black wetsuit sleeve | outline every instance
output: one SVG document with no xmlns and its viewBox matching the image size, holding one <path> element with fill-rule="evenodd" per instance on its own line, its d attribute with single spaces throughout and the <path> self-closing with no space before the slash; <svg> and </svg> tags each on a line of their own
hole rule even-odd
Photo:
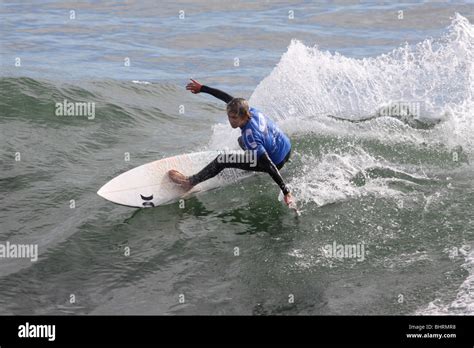
<svg viewBox="0 0 474 348">
<path fill-rule="evenodd" d="M 229 103 L 233 98 L 233 97 L 226 93 L 220 90 L 206 86 L 207 85 L 202 85 L 200 91 L 201 92 L 210 94 L 219 99 L 225 102 L 225 103 Z"/>
<path fill-rule="evenodd" d="M 285 195 L 290 192 L 288 188 L 286 186 L 280 173 L 278 169 L 269 157 L 267 153 L 265 151 L 265 153 L 261 155 L 258 159 L 258 164 L 261 169 L 265 172 L 267 172 L 278 185 L 282 191 Z"/>
</svg>

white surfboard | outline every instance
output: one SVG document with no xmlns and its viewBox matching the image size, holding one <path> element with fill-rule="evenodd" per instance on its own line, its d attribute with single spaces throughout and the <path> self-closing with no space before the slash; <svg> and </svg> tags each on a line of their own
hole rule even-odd
<svg viewBox="0 0 474 348">
<path fill-rule="evenodd" d="M 238 181 L 243 178 L 251 176 L 254 172 L 231 168 L 224 169 L 221 173 L 214 177 L 193 187 L 190 191 L 186 191 L 178 185 L 170 180 L 167 173 L 170 169 L 175 169 L 187 176 L 195 174 L 216 158 L 219 153 L 218 151 L 206 151 L 175 156 L 159 160 L 139 166 L 121 174 L 108 182 L 100 188 L 97 194 L 106 199 L 118 204 L 134 207 L 153 207 L 172 203 L 201 191 L 205 191 L 224 186 Z"/>
</svg>

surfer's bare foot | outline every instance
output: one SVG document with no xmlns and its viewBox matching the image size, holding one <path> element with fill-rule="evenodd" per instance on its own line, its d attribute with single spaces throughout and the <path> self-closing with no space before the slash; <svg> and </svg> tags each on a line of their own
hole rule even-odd
<svg viewBox="0 0 474 348">
<path fill-rule="evenodd" d="M 190 190 L 193 186 L 187 177 L 178 171 L 173 169 L 168 171 L 168 175 L 172 181 L 187 190 Z"/>
</svg>

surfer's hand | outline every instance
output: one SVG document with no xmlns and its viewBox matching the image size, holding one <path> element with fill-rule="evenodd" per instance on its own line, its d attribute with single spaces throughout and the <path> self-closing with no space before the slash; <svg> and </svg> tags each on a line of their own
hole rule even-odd
<svg viewBox="0 0 474 348">
<path fill-rule="evenodd" d="M 202 85 L 198 82 L 192 79 L 190 80 L 193 82 L 188 83 L 186 87 L 186 89 L 191 91 L 192 93 L 196 94 L 200 92 Z"/>
<path fill-rule="evenodd" d="M 286 205 L 287 203 L 287 206 L 291 207 L 294 203 L 293 198 L 291 194 L 292 193 L 286 193 L 288 194 L 284 195 L 284 201 Z"/>
</svg>

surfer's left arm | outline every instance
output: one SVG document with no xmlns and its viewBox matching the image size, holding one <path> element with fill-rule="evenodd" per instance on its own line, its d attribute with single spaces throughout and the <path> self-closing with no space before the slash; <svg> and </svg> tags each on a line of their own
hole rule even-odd
<svg viewBox="0 0 474 348">
<path fill-rule="evenodd" d="M 290 191 L 286 185 L 278 169 L 271 159 L 266 151 L 258 157 L 258 163 L 259 167 L 263 169 L 267 173 L 268 173 L 277 184 L 280 188 L 283 193 L 285 198 L 285 202 L 287 205 L 291 203 L 292 197 Z"/>
</svg>

